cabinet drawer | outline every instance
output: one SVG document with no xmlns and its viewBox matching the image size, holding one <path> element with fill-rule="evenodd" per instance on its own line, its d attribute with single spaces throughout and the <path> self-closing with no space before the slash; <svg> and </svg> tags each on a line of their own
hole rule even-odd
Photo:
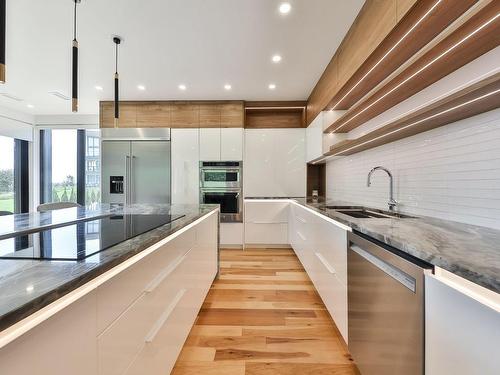
<svg viewBox="0 0 500 375">
<path fill-rule="evenodd" d="M 289 202 L 259 202 L 245 201 L 245 222 L 250 223 L 268 224 L 269 223 L 288 223 L 288 214 Z"/>
<path fill-rule="evenodd" d="M 342 284 L 347 285 L 347 231 L 334 225 L 326 220 L 319 218 L 318 229 L 318 233 L 316 237 L 315 251 L 321 254 L 326 263 L 335 270 L 335 274 Z"/>
<path fill-rule="evenodd" d="M 326 260 L 322 257 L 321 253 L 316 252 L 314 253 L 315 259 L 311 261 L 310 271 L 308 271 L 312 280 L 331 316 L 345 340 L 347 343 L 347 286 L 340 281 L 335 271 Z"/>
<path fill-rule="evenodd" d="M 171 311 L 167 311 L 161 326 L 144 346 L 139 354 L 127 371 L 126 375 L 161 374 L 169 374 L 173 367 L 188 335 L 195 321 L 200 308 L 208 292 L 210 285 L 203 289 L 188 289 L 180 290 L 176 305 Z"/>
<path fill-rule="evenodd" d="M 288 244 L 288 227 L 286 223 L 263 224 L 249 223 L 245 223 L 245 243 L 250 244 L 270 244 L 281 245 Z"/>
<path fill-rule="evenodd" d="M 188 252 L 194 245 L 195 239 L 195 235 L 193 231 L 187 231 L 174 239 L 126 270 L 119 274 L 97 289 L 97 320 L 98 332 L 100 333 L 124 312 L 144 291 L 147 287 L 170 263 L 174 261 L 180 256 Z"/>
<path fill-rule="evenodd" d="M 191 287 L 195 289 L 198 281 L 189 277 L 202 271 L 199 266 L 200 262 L 195 260 L 194 249 L 176 259 L 165 267 L 149 285 L 145 287 L 144 291 L 136 301 L 98 337 L 98 350 L 100 374 L 107 375 L 122 374 L 154 333 L 162 319 L 162 315 L 168 313 L 168 309 L 172 310 L 182 296 L 181 290 Z M 191 285 L 185 284 L 188 279 Z M 206 275 L 204 285 L 208 279 Z"/>
</svg>

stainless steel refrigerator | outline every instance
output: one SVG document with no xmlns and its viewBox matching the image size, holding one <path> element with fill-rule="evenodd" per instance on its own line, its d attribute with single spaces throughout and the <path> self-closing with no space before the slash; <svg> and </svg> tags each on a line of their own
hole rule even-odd
<svg viewBox="0 0 500 375">
<path fill-rule="evenodd" d="M 102 175 L 101 186 L 103 203 L 119 203 L 123 204 L 144 203 L 171 203 L 171 152 L 170 141 L 160 140 L 102 140 Z"/>
</svg>

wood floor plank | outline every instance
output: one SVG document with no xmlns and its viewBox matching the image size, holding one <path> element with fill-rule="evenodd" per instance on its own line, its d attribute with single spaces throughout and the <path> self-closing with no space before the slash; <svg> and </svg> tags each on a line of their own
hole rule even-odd
<svg viewBox="0 0 500 375">
<path fill-rule="evenodd" d="M 246 367 L 245 375 L 289 375 L 293 374 L 308 375 L 353 375 L 358 374 L 354 365 L 352 364 L 312 364 L 290 363 L 247 363 L 245 367 Z"/>
<path fill-rule="evenodd" d="M 225 250 L 221 252 L 220 275 L 213 283 L 173 371 L 174 375 L 232 374 L 236 375 L 313 374 L 360 375 L 338 331 L 320 297 L 292 249 L 265 249 Z"/>
</svg>

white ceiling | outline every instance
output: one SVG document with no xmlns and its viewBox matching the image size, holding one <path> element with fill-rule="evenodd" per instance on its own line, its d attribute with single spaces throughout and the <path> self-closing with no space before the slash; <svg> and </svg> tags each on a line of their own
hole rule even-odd
<svg viewBox="0 0 500 375">
<path fill-rule="evenodd" d="M 120 48 L 119 63 L 121 100 L 193 100 L 197 99 L 292 100 L 306 99 L 361 8 L 364 0 L 291 0 L 292 10 L 286 17 L 278 12 L 281 0 L 83 0 L 78 9 L 78 38 L 80 46 L 80 114 L 95 114 L 98 110 L 98 101 L 113 99 L 114 47 L 111 38 L 112 34 L 120 35 L 125 39 Z M 35 114 L 70 114 L 70 101 L 65 101 L 48 94 L 49 91 L 59 91 L 70 97 L 72 22 L 73 0 L 7 0 L 7 82 L 0 90 L 23 99 L 20 103 L 0 96 L 0 105 Z M 271 58 L 276 52 L 284 57 L 280 64 L 271 63 Z M 188 86 L 187 91 L 180 91 L 177 86 L 182 83 Z M 278 86 L 274 92 L 268 89 L 269 82 Z M 232 85 L 232 91 L 226 91 L 223 87 L 227 83 Z M 146 86 L 145 92 L 137 90 L 139 84 Z M 96 84 L 105 89 L 100 92 L 95 89 Z M 35 108 L 26 108 L 31 103 Z"/>
</svg>

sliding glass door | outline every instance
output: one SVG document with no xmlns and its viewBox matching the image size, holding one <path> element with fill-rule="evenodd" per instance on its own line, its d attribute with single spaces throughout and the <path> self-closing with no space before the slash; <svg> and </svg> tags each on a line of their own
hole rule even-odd
<svg viewBox="0 0 500 375">
<path fill-rule="evenodd" d="M 29 208 L 29 177 L 28 142 L 26 141 L 4 136 L 0 136 L 0 214 L 28 212 Z"/>
<path fill-rule="evenodd" d="M 41 170 L 40 181 L 41 185 L 40 194 L 40 203 L 57 202 L 74 202 L 84 205 L 100 202 L 100 143 L 98 131 L 92 130 L 68 129 L 45 129 L 40 131 L 40 158 Z"/>
</svg>

